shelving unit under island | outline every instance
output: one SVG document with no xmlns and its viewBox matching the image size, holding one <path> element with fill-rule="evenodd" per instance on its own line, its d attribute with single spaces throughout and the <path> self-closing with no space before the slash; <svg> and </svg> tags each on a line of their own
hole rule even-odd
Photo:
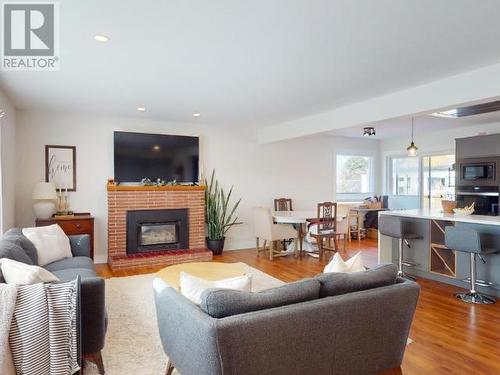
<svg viewBox="0 0 500 375">
<path fill-rule="evenodd" d="M 455 251 L 446 247 L 444 241 L 444 228 L 449 225 L 462 226 L 477 230 L 481 234 L 482 246 L 490 248 L 500 249 L 500 217 L 496 216 L 471 215 L 467 216 L 448 214 L 438 211 L 422 210 L 413 210 L 384 211 L 379 213 L 379 221 L 384 220 L 384 216 L 389 215 L 398 217 L 405 222 L 413 233 L 420 235 L 421 239 L 410 241 L 411 248 L 403 244 L 403 260 L 415 264 L 410 267 L 405 267 L 405 272 L 418 277 L 426 278 L 466 288 L 469 286 L 465 280 L 470 276 L 470 262 L 468 254 Z M 482 286 L 478 282 L 478 290 L 486 294 L 500 296 L 500 253 L 484 256 L 485 264 L 478 258 L 477 265 L 478 280 L 487 282 Z M 391 262 L 397 264 L 398 240 L 379 234 L 378 253 L 379 263 Z"/>
</svg>

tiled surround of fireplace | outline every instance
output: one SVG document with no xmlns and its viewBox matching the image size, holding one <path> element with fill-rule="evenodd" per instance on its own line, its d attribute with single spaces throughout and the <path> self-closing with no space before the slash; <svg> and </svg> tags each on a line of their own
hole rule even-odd
<svg viewBox="0 0 500 375">
<path fill-rule="evenodd" d="M 157 187 L 135 186 L 117 186 L 109 183 L 108 188 L 108 263 L 112 270 L 135 268 L 133 267 L 170 265 L 180 263 L 196 261 L 210 261 L 213 253 L 205 248 L 204 194 L 204 186 L 171 186 Z M 162 209 L 178 209 L 180 208 L 188 209 L 189 220 L 189 249 L 170 250 L 133 254 L 127 254 L 126 249 L 127 211 L 135 210 Z"/>
</svg>

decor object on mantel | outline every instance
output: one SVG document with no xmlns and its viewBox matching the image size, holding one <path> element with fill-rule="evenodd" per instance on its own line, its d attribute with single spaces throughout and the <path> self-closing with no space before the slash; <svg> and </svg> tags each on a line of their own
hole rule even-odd
<svg viewBox="0 0 500 375">
<path fill-rule="evenodd" d="M 176 180 L 166 181 L 159 178 L 153 182 L 151 179 L 147 178 L 143 178 L 141 181 L 141 185 L 144 186 L 175 186 L 182 185 Z"/>
<path fill-rule="evenodd" d="M 32 194 L 32 198 L 36 201 L 33 206 L 34 212 L 36 217 L 40 219 L 48 219 L 54 214 L 55 210 L 55 204 L 54 200 L 57 199 L 56 189 L 54 184 L 49 182 L 38 182 L 35 186 Z"/>
<path fill-rule="evenodd" d="M 206 240 L 208 249 L 212 251 L 214 255 L 220 255 L 224 247 L 225 235 L 230 228 L 241 223 L 237 222 L 238 217 L 233 216 L 241 201 L 241 197 L 231 208 L 229 204 L 233 188 L 232 185 L 227 195 L 215 177 L 215 171 L 213 169 L 209 184 L 205 178 L 205 184 L 207 187 L 205 191 L 205 203 L 207 230 L 207 236 Z"/>
<path fill-rule="evenodd" d="M 407 148 L 407 155 L 413 157 L 413 156 L 417 156 L 418 152 L 418 147 L 415 145 L 414 140 L 414 119 L 415 118 L 411 117 L 411 143 Z"/>
<path fill-rule="evenodd" d="M 45 176 L 46 182 L 51 182 L 55 184 L 58 191 L 76 191 L 76 146 L 45 145 Z"/>
</svg>

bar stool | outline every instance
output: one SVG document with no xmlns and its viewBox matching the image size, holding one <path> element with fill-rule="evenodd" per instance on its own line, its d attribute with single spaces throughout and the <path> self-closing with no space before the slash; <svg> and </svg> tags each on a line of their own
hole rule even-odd
<svg viewBox="0 0 500 375">
<path fill-rule="evenodd" d="M 408 225 L 404 221 L 397 217 L 388 215 L 382 215 L 384 216 L 379 218 L 379 232 L 384 235 L 398 239 L 399 242 L 398 247 L 398 276 L 413 280 L 415 280 L 415 278 L 404 273 L 403 270 L 403 266 L 414 266 L 414 264 L 403 260 L 403 242 L 410 248 L 411 248 L 409 240 L 422 239 L 423 236 L 412 233 L 408 230 Z"/>
<path fill-rule="evenodd" d="M 497 302 L 494 298 L 486 295 L 480 294 L 476 289 L 477 276 L 476 271 L 476 256 L 478 256 L 485 262 L 481 255 L 497 253 L 498 249 L 482 248 L 480 236 L 476 230 L 461 227 L 447 226 L 445 229 L 445 244 L 447 248 L 466 253 L 470 253 L 470 291 L 466 293 L 456 293 L 455 296 L 464 302 L 476 304 L 491 304 Z"/>
</svg>

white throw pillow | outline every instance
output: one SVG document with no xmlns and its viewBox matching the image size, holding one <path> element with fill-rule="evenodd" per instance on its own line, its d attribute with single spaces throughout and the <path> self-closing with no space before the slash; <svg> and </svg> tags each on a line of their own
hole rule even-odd
<svg viewBox="0 0 500 375">
<path fill-rule="evenodd" d="M 363 266 L 363 262 L 361 252 L 359 252 L 348 260 L 344 261 L 338 252 L 337 252 L 329 263 L 324 267 L 324 273 L 338 272 L 343 273 L 348 273 L 364 271 L 367 269 Z"/>
<path fill-rule="evenodd" d="M 366 269 L 363 264 L 363 261 L 361 252 L 358 252 L 358 253 L 346 261 L 345 263 L 348 267 L 349 268 L 349 272 L 358 272 L 365 271 Z"/>
<path fill-rule="evenodd" d="M 182 271 L 180 274 L 180 293 L 198 305 L 201 303 L 201 295 L 206 289 L 215 288 L 220 288 L 231 289 L 249 292 L 251 291 L 251 275 L 245 275 L 221 280 L 215 281 L 211 281 L 202 279 Z"/>
<path fill-rule="evenodd" d="M 4 278 L 7 284 L 28 285 L 45 282 L 59 281 L 59 279 L 52 273 L 38 266 L 29 265 L 9 259 L 5 258 L 0 260 L 0 267 Z"/>
<path fill-rule="evenodd" d="M 38 259 L 38 264 L 42 266 L 64 258 L 68 258 L 72 257 L 71 248 L 69 239 L 59 225 L 55 224 L 54 225 L 30 228 L 24 228 L 22 232 L 34 245 L 37 251 Z"/>
<path fill-rule="evenodd" d="M 334 255 L 330 262 L 326 265 L 324 269 L 324 273 L 337 272 L 344 273 L 349 272 L 349 268 L 348 267 L 338 252 L 334 254 Z"/>
</svg>

